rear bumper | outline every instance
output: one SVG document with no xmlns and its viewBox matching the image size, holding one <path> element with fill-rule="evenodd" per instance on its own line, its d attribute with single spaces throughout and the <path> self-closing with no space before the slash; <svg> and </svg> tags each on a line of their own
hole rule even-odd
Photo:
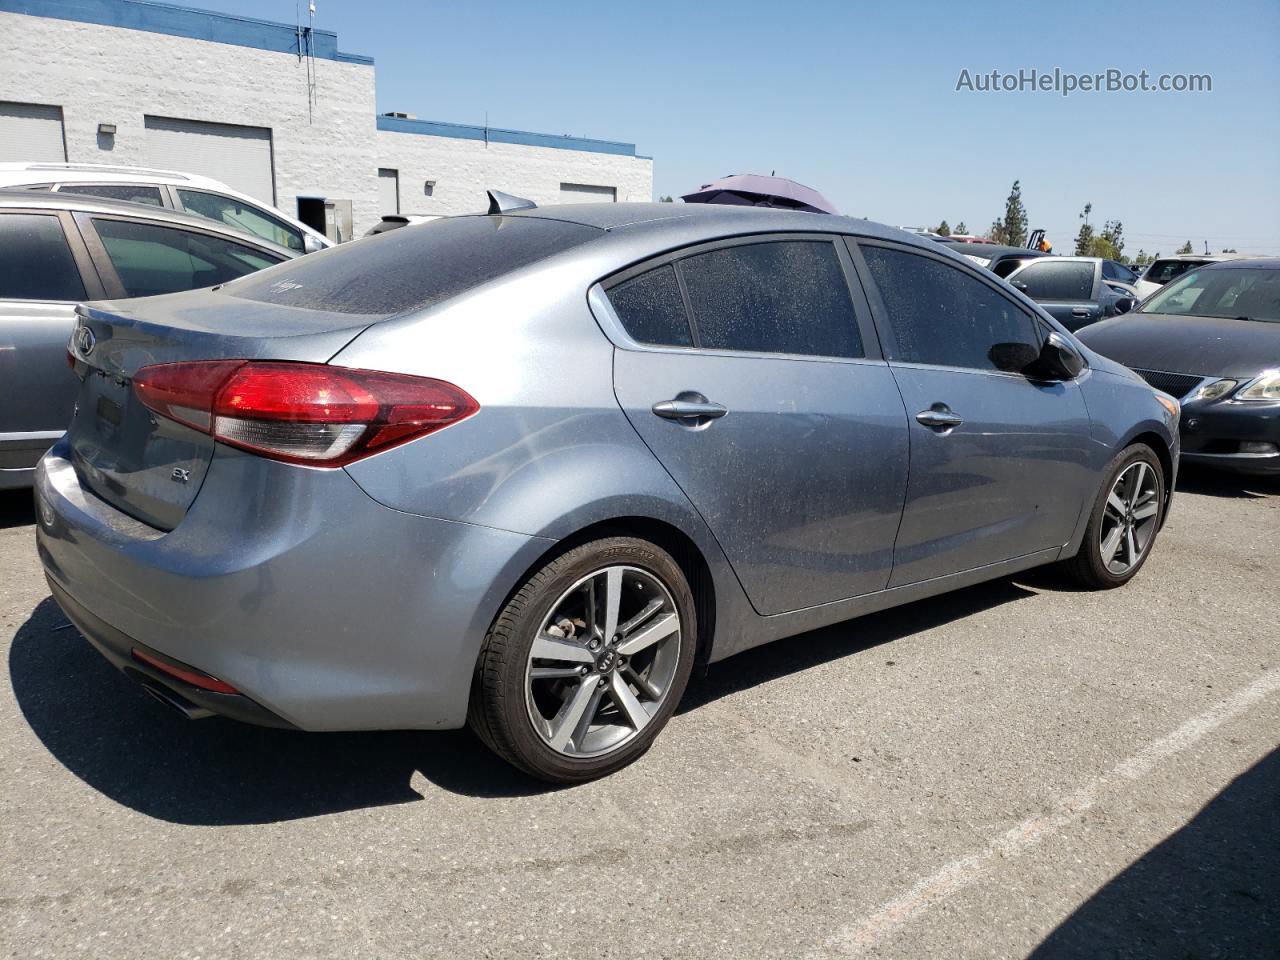
<svg viewBox="0 0 1280 960">
<path fill-rule="evenodd" d="M 1230 402 L 1213 402 L 1202 406 L 1194 403 L 1184 407 L 1181 426 L 1182 456 L 1186 462 L 1247 474 L 1280 474 L 1280 403 Z M 1270 443 L 1275 449 L 1269 452 L 1257 452 L 1242 448 L 1242 444 Z"/>
<path fill-rule="evenodd" d="M 36 474 L 37 547 L 55 597 L 83 633 L 118 667 L 168 687 L 199 707 L 247 721 L 314 730 L 445 728 L 463 725 L 475 660 L 488 625 L 518 578 L 552 541 L 473 525 L 411 515 L 386 508 L 365 495 L 344 471 L 293 467 L 219 447 L 195 502 L 177 527 L 166 533 L 135 521 L 81 488 L 61 442 L 43 458 Z M 132 660 L 133 645 L 221 679 L 245 695 L 238 697 L 192 690 Z"/>
</svg>

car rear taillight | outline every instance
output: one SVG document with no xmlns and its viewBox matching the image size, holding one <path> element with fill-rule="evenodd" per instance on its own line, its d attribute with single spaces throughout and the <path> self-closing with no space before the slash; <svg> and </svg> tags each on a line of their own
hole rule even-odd
<svg viewBox="0 0 1280 960">
<path fill-rule="evenodd" d="M 325 467 L 341 466 L 456 423 L 479 411 L 479 404 L 463 390 L 449 383 L 429 378 L 300 362 L 220 360 L 162 364 L 143 367 L 132 380 L 139 399 L 151 410 L 213 436 L 217 440 L 279 461 Z"/>
</svg>

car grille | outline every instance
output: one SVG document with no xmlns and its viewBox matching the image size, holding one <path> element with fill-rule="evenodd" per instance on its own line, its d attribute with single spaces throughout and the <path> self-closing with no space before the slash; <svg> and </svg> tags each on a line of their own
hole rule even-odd
<svg viewBox="0 0 1280 960">
<path fill-rule="evenodd" d="M 1194 375 L 1133 368 L 1136 372 L 1152 386 L 1177 398 L 1181 399 L 1190 393 L 1203 382 L 1206 378 Z"/>
</svg>

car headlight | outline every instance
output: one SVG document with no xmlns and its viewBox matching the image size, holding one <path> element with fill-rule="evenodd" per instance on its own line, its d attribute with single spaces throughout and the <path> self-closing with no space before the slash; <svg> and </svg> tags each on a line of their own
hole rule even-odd
<svg viewBox="0 0 1280 960">
<path fill-rule="evenodd" d="M 1280 370 L 1272 370 L 1266 372 L 1247 384 L 1235 394 L 1234 399 L 1246 401 L 1280 401 Z"/>
<path fill-rule="evenodd" d="M 1213 401 L 1225 396 L 1238 386 L 1238 381 L 1233 379 L 1221 379 L 1206 384 L 1199 389 L 1191 399 L 1207 401 Z"/>
</svg>

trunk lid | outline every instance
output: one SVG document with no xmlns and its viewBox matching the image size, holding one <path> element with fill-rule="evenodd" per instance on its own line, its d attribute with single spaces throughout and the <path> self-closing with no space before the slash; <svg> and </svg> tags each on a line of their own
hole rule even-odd
<svg viewBox="0 0 1280 960">
<path fill-rule="evenodd" d="M 379 317 L 309 310 L 232 298 L 211 290 L 127 301 L 84 304 L 77 308 L 78 324 L 69 344 L 82 382 L 68 435 L 72 462 L 82 485 L 121 511 L 159 529 L 170 530 L 178 524 L 197 495 L 216 447 L 212 437 L 151 412 L 132 390 L 132 378 L 141 367 L 171 362 L 222 359 L 263 359 L 325 362 Z"/>
</svg>

